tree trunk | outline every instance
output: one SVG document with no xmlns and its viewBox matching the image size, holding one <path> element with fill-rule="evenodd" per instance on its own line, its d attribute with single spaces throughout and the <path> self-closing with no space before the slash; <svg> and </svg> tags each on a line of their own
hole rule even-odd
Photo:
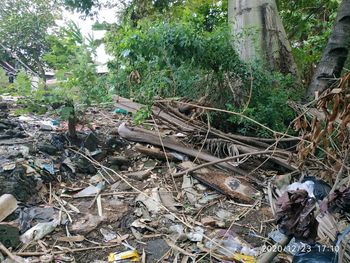
<svg viewBox="0 0 350 263">
<path fill-rule="evenodd" d="M 68 134 L 71 139 L 75 139 L 77 138 L 76 127 L 76 117 L 74 116 L 70 116 L 68 119 Z"/>
<path fill-rule="evenodd" d="M 228 15 L 229 24 L 235 37 L 235 42 L 236 48 L 242 60 L 247 62 L 251 62 L 257 59 L 264 61 L 268 69 L 297 75 L 297 68 L 291 52 L 291 49 L 281 20 L 279 16 L 275 0 L 229 0 Z"/>
<path fill-rule="evenodd" d="M 333 83 L 335 78 L 339 77 L 347 58 L 349 52 L 350 38 L 350 0 L 343 0 L 338 10 L 337 16 L 333 30 L 326 47 L 323 53 L 314 75 L 311 83 L 307 92 L 307 96 L 310 98 L 314 98 L 315 92 L 322 92 L 326 89 Z"/>
<path fill-rule="evenodd" d="M 77 119 L 74 104 L 72 101 L 68 101 L 67 103 L 66 101 L 66 107 L 72 108 L 69 114 L 68 121 L 68 136 L 72 139 L 74 140 L 77 139 L 77 134 L 76 129 Z"/>
<path fill-rule="evenodd" d="M 39 72 L 40 77 L 42 80 L 44 85 L 44 89 L 47 91 L 48 88 L 46 82 L 47 81 L 44 67 L 42 65 L 40 62 L 37 62 L 37 64 Z"/>
</svg>

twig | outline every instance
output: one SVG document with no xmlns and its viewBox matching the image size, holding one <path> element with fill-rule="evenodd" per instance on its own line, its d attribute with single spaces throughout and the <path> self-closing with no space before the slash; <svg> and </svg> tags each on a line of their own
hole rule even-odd
<svg viewBox="0 0 350 263">
<path fill-rule="evenodd" d="M 271 210 L 273 215 L 276 216 L 276 209 L 275 204 L 273 200 L 273 196 L 272 191 L 271 182 L 268 183 L 267 192 L 268 199 L 270 206 Z"/>
<path fill-rule="evenodd" d="M 278 143 L 280 141 L 276 140 L 273 144 L 266 149 L 267 150 L 274 146 L 273 150 L 271 151 L 275 151 L 260 164 L 247 174 L 249 175 L 253 174 L 256 171 L 271 159 L 271 158 L 277 150 L 276 151 Z"/>
<path fill-rule="evenodd" d="M 253 119 L 241 113 L 236 112 L 217 108 L 202 106 L 191 103 L 190 103 L 179 101 L 178 103 L 187 105 L 203 109 L 213 111 L 221 112 L 230 114 L 238 116 L 244 118 L 257 125 L 265 129 L 273 134 L 276 134 L 283 135 L 283 133 L 275 131 L 265 125 L 264 125 Z M 290 135 L 286 135 L 286 137 L 293 138 L 297 138 L 294 136 Z M 300 139 L 299 137 L 298 139 Z"/>
<path fill-rule="evenodd" d="M 166 153 L 165 147 L 163 142 L 162 137 L 159 130 L 158 126 L 153 116 L 151 116 L 153 121 L 155 124 L 156 129 L 158 133 L 159 138 L 162 148 L 162 149 L 165 154 L 166 161 L 168 166 L 168 170 L 171 176 L 172 180 L 174 186 L 176 191 L 179 193 L 174 177 L 171 172 L 171 168 L 168 157 Z"/>
<path fill-rule="evenodd" d="M 110 192 L 100 193 L 101 196 L 121 195 L 132 195 L 139 194 L 139 192 L 137 191 L 121 191 L 119 192 Z M 95 196 L 94 195 L 88 196 L 78 196 L 78 197 L 66 195 L 65 196 L 61 196 L 61 197 L 77 199 L 90 198 L 95 198 Z M 172 193 L 176 193 L 176 191 L 159 191 L 159 193 L 167 193 L 171 192 Z"/>
<path fill-rule="evenodd" d="M 199 149 L 198 153 L 195 158 L 193 162 L 195 163 L 198 158 L 199 155 L 202 151 L 204 147 L 206 142 L 211 129 L 210 121 L 208 112 L 207 115 L 207 126 L 208 128 L 203 142 L 200 149 Z"/>
<path fill-rule="evenodd" d="M 101 195 L 102 189 L 98 189 L 98 190 L 94 197 L 92 202 L 91 203 L 88 208 L 90 208 L 88 209 L 92 208 L 98 197 L 99 196 Z"/>
<path fill-rule="evenodd" d="M 171 247 L 168 251 L 167 249 L 167 253 L 166 251 L 161 258 L 155 263 L 157 263 L 164 262 L 161 260 L 164 260 L 171 252 Z"/>
<path fill-rule="evenodd" d="M 240 214 L 239 215 L 235 217 L 234 221 L 238 221 L 243 217 L 247 215 L 249 213 L 260 203 L 261 203 L 261 199 L 256 200 L 255 202 L 252 206 L 248 208 Z M 230 226 L 229 230 L 231 228 Z"/>
<path fill-rule="evenodd" d="M 167 239 L 165 239 L 166 243 L 173 249 L 180 252 L 181 253 L 188 256 L 192 258 L 194 258 L 197 256 L 194 254 L 192 254 L 183 249 L 179 247 L 173 242 Z"/>
<path fill-rule="evenodd" d="M 232 111 L 225 110 L 217 108 L 209 107 L 202 106 L 190 103 L 179 101 L 177 102 L 179 103 L 195 107 L 212 111 L 222 112 L 233 115 L 242 117 L 259 126 L 265 129 L 275 135 L 279 135 L 283 137 L 288 137 L 280 140 L 280 141 L 284 141 L 287 139 L 297 140 L 303 142 L 310 144 L 312 144 L 312 142 L 303 138 L 290 135 L 285 132 L 285 133 L 275 131 L 268 127 L 249 117 L 244 115 L 244 114 Z M 336 162 L 340 163 L 340 161 L 335 158 L 332 154 L 318 146 L 316 147 L 319 149 Z M 156 102 L 162 102 L 171 101 L 173 100 L 156 100 Z M 308 104 L 309 105 L 313 104 L 314 103 L 318 101 L 316 99 Z M 299 115 L 300 116 L 305 115 L 307 111 L 305 111 L 305 112 Z M 298 117 L 291 122 L 292 124 Z"/>
<path fill-rule="evenodd" d="M 336 179 L 332 188 L 329 194 L 332 194 L 336 189 L 337 188 L 340 181 L 341 177 L 343 174 L 346 164 L 350 150 L 350 146 L 347 150 L 342 163 L 341 168 L 340 168 L 338 173 L 337 174 Z"/>
<path fill-rule="evenodd" d="M 100 170 L 98 172 L 103 179 L 107 182 L 107 184 L 111 185 L 112 184 L 108 181 L 107 177 L 106 179 L 105 177 Z M 114 178 L 110 178 L 113 180 L 114 180 Z"/>
<path fill-rule="evenodd" d="M 62 250 L 63 251 L 51 251 L 50 254 L 54 254 L 54 255 L 67 253 L 71 253 L 85 251 L 99 249 L 103 250 L 104 249 L 120 246 L 120 244 L 112 244 L 114 245 L 106 246 L 98 246 L 81 248 L 71 249 L 67 248 Z M 48 252 L 19 252 L 15 255 L 27 257 L 32 256 L 39 256 L 48 254 Z"/>
<path fill-rule="evenodd" d="M 201 213 L 204 209 L 206 209 L 219 202 L 219 199 L 218 199 L 216 200 L 215 200 L 206 205 L 201 207 L 194 217 L 194 220 L 198 219 L 197 218 Z"/>
<path fill-rule="evenodd" d="M 24 260 L 21 259 L 17 257 L 13 254 L 0 242 L 0 251 L 1 251 L 5 254 L 11 259 L 15 262 L 18 263 L 24 263 Z"/>
<path fill-rule="evenodd" d="M 49 186 L 49 203 L 51 206 L 52 202 L 52 185 L 50 181 Z"/>
<path fill-rule="evenodd" d="M 61 208 L 66 214 L 70 222 L 72 223 L 73 221 L 71 217 L 69 212 L 68 212 L 60 198 L 54 193 L 52 193 L 52 195 L 54 198 L 58 203 Z"/>
<path fill-rule="evenodd" d="M 251 207 L 255 205 L 253 204 L 254 205 L 239 203 L 235 202 L 231 200 L 228 200 L 227 202 L 237 206 L 246 207 Z"/>
<path fill-rule="evenodd" d="M 253 83 L 252 68 L 250 64 L 250 78 L 251 82 L 250 83 L 250 87 L 248 101 L 247 101 L 245 106 L 244 107 L 243 111 L 240 113 L 242 114 L 246 113 L 245 112 L 248 108 L 252 97 Z"/>
</svg>

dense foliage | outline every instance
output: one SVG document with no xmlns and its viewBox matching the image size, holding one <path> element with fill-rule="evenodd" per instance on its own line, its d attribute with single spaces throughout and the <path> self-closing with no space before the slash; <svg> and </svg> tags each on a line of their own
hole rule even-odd
<svg viewBox="0 0 350 263">
<path fill-rule="evenodd" d="M 137 25 L 127 20 L 121 25 L 110 32 L 106 39 L 108 50 L 116 58 L 110 62 L 111 76 L 110 82 L 114 84 L 115 92 L 121 96 L 135 97 L 145 103 L 151 104 L 154 97 L 186 97 L 194 99 L 206 97 L 206 103 L 211 106 L 238 111 L 242 111 L 249 116 L 276 130 L 284 130 L 288 122 L 292 117 L 292 111 L 285 106 L 288 99 L 297 97 L 291 77 L 271 73 L 262 69 L 261 64 L 247 65 L 240 60 L 232 44 L 232 37 L 227 26 L 226 12 L 222 5 L 209 2 L 206 7 L 195 9 L 193 5 L 178 7 L 174 7 L 170 12 L 174 15 L 166 20 L 164 16 L 160 19 L 157 12 L 137 21 Z M 221 114 L 212 119 L 213 123 L 229 130 L 239 130 L 245 133 L 259 133 L 253 125 L 244 119 Z M 214 21 L 210 19 L 213 12 L 217 14 Z"/>
<path fill-rule="evenodd" d="M 0 15 L 0 58 L 14 57 L 25 69 L 39 74 L 41 78 L 45 78 L 45 65 L 43 61 L 43 56 L 49 49 L 49 45 L 46 40 L 50 30 L 52 31 L 56 23 L 55 21 L 59 16 L 59 9 L 55 2 L 56 1 L 44 0 L 33 0 L 29 1 L 23 0 L 5 0 L 1 2 Z"/>
<path fill-rule="evenodd" d="M 77 103 L 90 105 L 93 102 L 100 102 L 106 100 L 108 96 L 105 85 L 101 85 L 102 78 L 97 75 L 96 66 L 93 60 L 96 50 L 96 46 L 93 39 L 87 39 L 83 37 L 77 25 L 73 23 L 70 23 L 67 28 L 62 28 L 60 34 L 50 37 L 50 41 L 51 51 L 44 56 L 46 63 L 56 70 L 56 74 L 58 81 L 57 86 L 53 87 L 51 94 L 54 94 L 61 97 L 64 101 L 69 100 Z"/>
<path fill-rule="evenodd" d="M 61 29 L 59 33 L 49 36 L 47 40 L 49 44 L 50 50 L 43 57 L 43 62 L 55 70 L 56 78 L 56 82 L 45 85 L 41 83 L 33 88 L 30 78 L 23 71 L 18 74 L 14 83 L 6 89 L 13 94 L 25 96 L 20 101 L 23 105 L 24 111 L 43 113 L 50 109 L 57 110 L 61 118 L 66 119 L 75 119 L 77 112 L 81 110 L 95 102 L 103 102 L 110 98 L 104 76 L 98 76 L 93 58 L 96 47 L 93 39 L 85 39 L 76 24 L 71 23 L 66 27 Z"/>
<path fill-rule="evenodd" d="M 332 30 L 340 0 L 315 0 L 293 1 L 280 0 L 276 2 L 279 6 L 279 12 L 283 20 L 284 27 L 288 33 L 288 37 L 293 47 L 293 54 L 303 78 L 305 85 L 308 85 L 311 78 L 314 72 L 315 66 L 319 60 Z"/>
</svg>

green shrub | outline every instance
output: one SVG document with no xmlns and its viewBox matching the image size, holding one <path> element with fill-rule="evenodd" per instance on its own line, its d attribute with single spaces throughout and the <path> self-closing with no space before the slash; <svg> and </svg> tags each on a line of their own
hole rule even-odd
<svg viewBox="0 0 350 263">
<path fill-rule="evenodd" d="M 268 127 L 273 130 L 283 132 L 286 130 L 290 122 L 294 117 L 294 112 L 287 104 L 288 100 L 298 100 L 303 95 L 302 90 L 298 90 L 294 88 L 294 79 L 290 76 L 283 76 L 282 74 L 278 73 L 271 74 L 270 72 L 264 71 L 260 69 L 256 69 L 253 74 L 253 90 L 251 95 L 250 104 L 241 106 L 238 112 L 243 112 L 245 116 L 249 117 Z M 228 117 L 228 121 L 233 124 L 238 125 L 238 130 L 243 134 L 265 136 L 271 135 L 271 133 L 259 126 L 244 118 L 232 115 Z M 227 109 L 237 111 L 237 109 L 229 103 L 225 105 Z"/>
<path fill-rule="evenodd" d="M 187 96 L 195 98 L 211 91 L 211 83 L 220 83 L 221 75 L 228 70 L 242 71 L 244 64 L 240 62 L 230 43 L 230 37 L 226 28 L 222 27 L 217 28 L 211 32 L 198 31 L 190 24 L 178 22 L 146 21 L 137 28 L 126 25 L 120 27 L 117 32 L 110 33 L 107 39 L 108 49 L 116 58 L 109 66 L 113 73 L 116 93 L 123 95 L 136 96 L 143 101 L 148 102 L 156 95 L 165 97 L 174 96 Z M 140 80 L 131 78 L 136 71 L 140 74 Z"/>
<path fill-rule="evenodd" d="M 122 96 L 133 97 L 146 104 L 151 104 L 155 96 L 166 97 L 173 97 L 184 96 L 195 99 L 207 95 L 208 102 L 211 106 L 240 112 L 244 109 L 244 114 L 277 131 L 282 131 L 286 129 L 289 120 L 293 119 L 293 112 L 286 105 L 288 99 L 294 99 L 298 97 L 298 93 L 294 87 L 294 82 L 291 77 L 263 70 L 261 64 L 247 65 L 240 60 L 233 47 L 229 30 L 223 23 L 207 31 L 190 21 L 175 20 L 167 21 L 144 19 L 142 19 L 136 28 L 126 23 L 108 34 L 106 39 L 108 51 L 116 58 L 108 64 L 111 71 L 109 82 L 113 83 L 114 92 Z M 239 131 L 245 134 L 252 134 L 267 135 L 265 131 L 245 119 L 231 115 L 219 113 L 210 113 L 216 118 L 211 118 L 214 125 L 229 131 Z M 144 109 L 137 119 L 139 121 L 141 116 L 147 116 Z M 251 82 L 253 77 L 252 92 L 250 96 Z"/>
<path fill-rule="evenodd" d="M 0 94 L 3 93 L 5 93 L 9 85 L 8 76 L 7 76 L 5 71 L 1 68 L 0 69 Z"/>
</svg>

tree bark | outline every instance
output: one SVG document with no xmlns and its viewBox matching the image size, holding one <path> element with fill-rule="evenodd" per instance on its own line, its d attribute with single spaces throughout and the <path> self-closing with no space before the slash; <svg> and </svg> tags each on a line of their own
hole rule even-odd
<svg viewBox="0 0 350 263">
<path fill-rule="evenodd" d="M 297 68 L 291 52 L 291 48 L 289 43 L 281 20 L 279 16 L 275 0 L 229 0 L 228 13 L 229 26 L 231 27 L 233 35 L 236 37 L 235 41 L 236 49 L 243 61 L 250 62 L 259 59 L 265 62 L 267 67 L 271 70 L 279 71 L 283 73 L 290 73 L 297 76 Z"/>
<path fill-rule="evenodd" d="M 337 16 L 333 30 L 326 47 L 322 55 L 322 57 L 318 65 L 308 90 L 307 91 L 307 96 L 312 99 L 316 92 L 322 92 L 326 89 L 333 83 L 335 78 L 339 77 L 346 61 L 349 52 L 350 38 L 350 0 L 343 0 L 338 10 Z"/>
<path fill-rule="evenodd" d="M 37 65 L 40 77 L 42 79 L 44 86 L 44 88 L 47 92 L 48 88 L 46 82 L 47 80 L 44 67 L 42 65 L 38 60 Z"/>
<path fill-rule="evenodd" d="M 74 116 L 70 116 L 68 119 L 68 134 L 71 139 L 75 139 L 77 138 L 76 125 L 76 117 Z"/>
<path fill-rule="evenodd" d="M 76 129 L 77 119 L 74 104 L 72 101 L 67 101 L 66 103 L 66 107 L 70 107 L 72 109 L 69 115 L 68 120 L 68 136 L 72 139 L 74 140 L 77 139 L 77 134 Z"/>
</svg>

